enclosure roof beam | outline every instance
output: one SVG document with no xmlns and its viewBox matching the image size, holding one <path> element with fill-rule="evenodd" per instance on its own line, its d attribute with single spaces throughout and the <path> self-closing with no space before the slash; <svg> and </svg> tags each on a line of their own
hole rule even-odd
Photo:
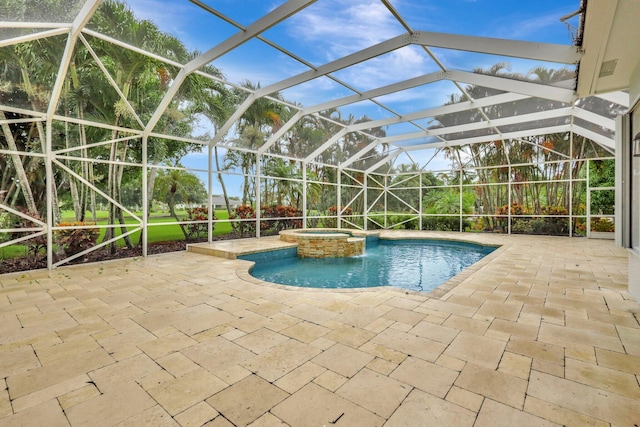
<svg viewBox="0 0 640 427">
<path fill-rule="evenodd" d="M 304 109 L 298 112 L 265 143 L 265 151 L 279 139 L 283 137 L 286 132 L 291 129 L 302 116 L 376 96 L 391 93 L 408 88 L 441 80 L 447 77 L 447 72 L 437 72 L 393 84 L 358 95 L 353 95 Z M 395 124 L 438 115 L 469 110 L 507 102 L 513 102 L 529 97 L 525 95 L 507 93 L 472 101 L 468 101 L 425 110 L 411 114 L 356 124 L 347 126 L 348 132 L 355 132 L 367 129 Z"/>
<path fill-rule="evenodd" d="M 51 29 L 47 31 L 38 32 L 31 34 L 21 36 L 7 39 L 3 40 L 0 40 L 0 48 L 3 47 L 36 40 L 63 34 L 69 34 L 69 27 L 67 26 L 65 27 Z M 0 28 L 2 28 L 1 24 Z"/>
<path fill-rule="evenodd" d="M 347 128 L 343 128 L 315 150 L 302 161 L 307 162 L 312 160 L 319 155 L 328 148 L 335 143 L 341 138 L 345 136 L 348 133 L 346 129 Z"/>
<path fill-rule="evenodd" d="M 322 111 L 362 101 L 411 88 L 442 80 L 447 74 L 439 71 L 403 81 L 364 92 L 360 94 L 356 94 L 319 104 L 300 110 L 275 133 L 270 137 L 264 145 L 265 150 L 272 146 L 276 141 L 284 136 L 295 124 L 302 116 L 316 113 Z"/>
<path fill-rule="evenodd" d="M 602 116 L 598 114 L 578 107 L 574 107 L 574 116 L 577 117 L 601 127 L 614 131 L 616 131 L 615 120 Z"/>
<path fill-rule="evenodd" d="M 256 95 L 260 97 L 289 88 L 342 69 L 365 61 L 408 45 L 410 42 L 410 34 L 402 34 L 372 46 L 330 62 L 317 68 L 299 74 L 257 90 Z"/>
<path fill-rule="evenodd" d="M 457 139 L 444 142 L 430 143 L 408 146 L 403 146 L 402 149 L 408 151 L 412 151 L 424 149 L 448 147 L 472 144 L 477 143 L 488 142 L 496 140 L 495 135 L 487 135 L 477 137 Z M 558 133 L 571 131 L 571 124 L 564 124 L 566 125 L 561 125 L 542 128 L 511 132 L 502 134 L 500 140 L 505 140 L 510 139 L 521 138 L 529 136 L 536 136 L 554 133 Z"/>
<path fill-rule="evenodd" d="M 371 173 L 386 163 L 390 162 L 391 161 L 404 151 L 404 150 L 400 149 L 390 154 L 379 161 L 364 171 L 367 174 Z"/>
<path fill-rule="evenodd" d="M 339 168 L 341 170 L 349 166 L 360 159 L 364 154 L 372 150 L 380 144 L 379 140 L 375 140 L 370 143 L 347 159 L 343 162 L 340 163 Z"/>
<path fill-rule="evenodd" d="M 438 136 L 461 132 L 483 129 L 490 129 L 494 127 L 516 124 L 548 119 L 565 116 L 569 116 L 573 110 L 573 107 L 563 107 L 563 108 L 501 118 L 488 121 L 484 120 L 455 126 L 445 127 L 430 129 L 425 132 L 418 132 L 402 134 L 378 139 L 378 143 L 382 144 L 429 136 Z M 500 134 L 493 134 L 494 137 L 500 137 Z"/>
<path fill-rule="evenodd" d="M 612 139 L 593 131 L 584 128 L 574 123 L 571 126 L 571 130 L 577 134 L 593 141 L 609 150 L 615 150 L 615 141 Z"/>
<path fill-rule="evenodd" d="M 59 66 L 55 82 L 52 88 L 50 96 L 47 114 L 49 118 L 54 115 L 62 90 L 63 85 L 77 39 L 80 35 L 82 30 L 86 24 L 93 15 L 103 0 L 87 0 L 82 7 L 73 21 L 69 30 L 69 34 L 61 62 Z"/>
<path fill-rule="evenodd" d="M 577 46 L 533 42 L 494 38 L 472 36 L 444 33 L 419 31 L 412 34 L 412 43 L 427 46 L 504 56 L 567 64 L 577 64 L 580 60 L 582 55 Z"/>
<path fill-rule="evenodd" d="M 250 98 L 251 102 L 255 99 L 283 90 L 347 67 L 367 60 L 396 49 L 405 46 L 409 43 L 409 38 L 408 34 L 404 34 L 341 58 L 314 69 L 299 74 L 255 91 Z M 249 108 L 251 104 L 245 101 L 240 107 L 238 107 L 234 113 L 220 128 L 214 137 L 212 143 L 218 143 L 234 124 L 245 112 Z"/>
<path fill-rule="evenodd" d="M 263 16 L 249 26 L 243 31 L 238 32 L 221 43 L 195 58 L 185 65 L 176 76 L 173 83 L 169 88 L 149 121 L 145 130 L 145 137 L 151 132 L 174 97 L 187 76 L 207 64 L 248 41 L 296 13 L 317 0 L 290 0 Z"/>
<path fill-rule="evenodd" d="M 304 114 L 309 114 L 358 102 L 416 87 L 443 80 L 447 77 L 446 72 L 435 72 L 424 75 L 378 88 L 358 94 L 356 94 L 319 104 L 302 109 Z"/>
<path fill-rule="evenodd" d="M 277 131 L 257 150 L 258 154 L 263 154 L 290 130 L 304 115 L 300 109 Z"/>
<path fill-rule="evenodd" d="M 375 120 L 368 122 L 364 122 L 348 126 L 348 130 L 352 132 L 370 128 L 386 126 L 410 121 L 465 111 L 471 110 L 483 107 L 522 100 L 531 97 L 526 95 L 511 93 L 505 93 L 472 101 L 466 101 L 442 106 L 424 110 L 396 117 Z"/>
<path fill-rule="evenodd" d="M 553 100 L 567 103 L 571 103 L 577 99 L 575 92 L 569 89 L 525 81 L 517 80 L 498 76 L 475 73 L 456 70 L 451 70 L 451 80 L 500 90 L 528 95 L 534 97 Z"/>
</svg>

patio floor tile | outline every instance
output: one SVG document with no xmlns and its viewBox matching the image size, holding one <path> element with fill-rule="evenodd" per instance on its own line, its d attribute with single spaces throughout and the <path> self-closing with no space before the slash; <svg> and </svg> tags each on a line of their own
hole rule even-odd
<svg viewBox="0 0 640 427">
<path fill-rule="evenodd" d="M 388 419 L 412 389 L 409 385 L 367 369 L 363 369 L 336 391 L 336 393 L 380 416 Z"/>
<path fill-rule="evenodd" d="M 539 372 L 533 371 L 531 375 L 527 391 L 528 395 L 539 399 L 597 419 L 603 420 L 616 425 L 629 425 L 630 420 L 640 420 L 640 406 L 636 400 L 588 386 Z"/>
<path fill-rule="evenodd" d="M 461 332 L 453 341 L 445 351 L 444 355 L 450 356 L 484 366 L 491 369 L 496 369 L 504 351 L 506 343 L 500 341 L 495 339 L 476 335 L 465 332 Z"/>
<path fill-rule="evenodd" d="M 315 384 L 310 383 L 275 407 L 270 411 L 276 416 L 291 426 L 317 426 L 331 425 L 349 427 L 381 427 L 384 423 L 384 419 L 338 395 L 327 390 Z"/>
<path fill-rule="evenodd" d="M 476 413 L 467 409 L 418 390 L 413 390 L 396 411 L 389 419 L 385 426 L 386 427 L 423 426 L 449 426 L 472 427 L 476 419 Z"/>
<path fill-rule="evenodd" d="M 317 364 L 333 371 L 346 377 L 351 377 L 374 358 L 372 355 L 346 346 L 342 344 L 338 343 L 332 347 L 315 357 L 312 361 Z"/>
<path fill-rule="evenodd" d="M 561 427 L 561 425 L 544 419 L 528 413 L 517 410 L 512 407 L 494 401 L 490 399 L 485 399 L 474 427 L 506 427 L 519 426 L 542 427 Z"/>
<path fill-rule="evenodd" d="M 210 397 L 217 392 L 227 387 L 226 383 L 203 369 L 199 369 L 190 372 L 182 376 L 166 382 L 159 385 L 146 391 L 173 416 L 198 403 Z"/>
<path fill-rule="evenodd" d="M 206 402 L 219 412 L 223 416 L 237 426 L 242 426 L 247 425 L 257 419 L 276 405 L 290 395 L 286 392 L 255 375 L 251 375 L 209 398 Z"/>
<path fill-rule="evenodd" d="M 398 237 L 428 237 L 469 240 L 503 246 L 432 293 L 414 293 L 390 287 L 359 290 L 293 288 L 261 282 L 247 274 L 250 262 L 187 252 L 64 267 L 56 270 L 0 275 L 0 425 L 121 426 L 295 427 L 310 425 L 360 426 L 503 425 L 619 427 L 640 421 L 640 307 L 627 292 L 627 253 L 609 241 L 535 236 L 398 231 L 388 232 Z M 277 237 L 218 243 L 237 252 L 280 245 Z"/>
</svg>

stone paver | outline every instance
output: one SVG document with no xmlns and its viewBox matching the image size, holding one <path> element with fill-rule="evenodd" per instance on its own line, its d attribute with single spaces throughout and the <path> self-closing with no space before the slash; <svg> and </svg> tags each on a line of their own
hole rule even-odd
<svg viewBox="0 0 640 427">
<path fill-rule="evenodd" d="M 199 245 L 200 253 L 177 253 L 0 276 L 0 425 L 94 426 L 107 425 L 131 426 L 294 427 L 310 425 L 361 426 L 422 426 L 426 425 L 489 426 L 506 425 L 607 427 L 640 424 L 640 307 L 627 292 L 627 253 L 610 242 L 552 237 L 393 231 L 392 235 L 470 240 L 503 246 L 431 294 L 408 292 L 390 287 L 361 290 L 297 289 L 262 282 L 248 275 L 249 262 L 233 259 L 238 253 L 284 246 L 275 238 L 217 242 L 211 245 L 221 257 L 208 256 L 209 244 Z"/>
<path fill-rule="evenodd" d="M 207 400 L 209 404 L 228 420 L 237 425 L 246 425 L 256 420 L 276 405 L 289 396 L 289 394 L 259 377 L 255 375 L 251 375 L 218 393 Z"/>
</svg>

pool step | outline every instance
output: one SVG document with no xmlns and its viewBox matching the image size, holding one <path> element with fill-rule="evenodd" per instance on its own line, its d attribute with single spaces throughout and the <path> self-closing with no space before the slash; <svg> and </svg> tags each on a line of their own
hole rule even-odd
<svg viewBox="0 0 640 427">
<path fill-rule="evenodd" d="M 268 236 L 268 237 L 233 240 L 227 240 L 215 241 L 211 243 L 203 243 L 187 244 L 187 252 L 197 253 L 231 259 L 235 259 L 240 255 L 263 252 L 273 250 L 295 247 L 297 245 L 281 241 L 278 236 Z"/>
</svg>

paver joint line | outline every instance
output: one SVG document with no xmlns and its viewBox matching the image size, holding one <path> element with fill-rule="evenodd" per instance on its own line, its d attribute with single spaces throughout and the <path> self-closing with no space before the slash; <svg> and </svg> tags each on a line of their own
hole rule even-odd
<svg viewBox="0 0 640 427">
<path fill-rule="evenodd" d="M 489 425 L 498 418 L 511 425 L 623 425 L 630 420 L 640 420 L 640 307 L 627 292 L 627 252 L 608 241 L 551 237 L 393 231 L 395 237 L 427 236 L 503 246 L 429 295 L 391 288 L 339 291 L 294 288 L 262 282 L 248 275 L 248 262 L 232 259 L 256 243 L 247 241 L 225 242 L 215 254 L 234 253 L 233 258 L 186 252 L 66 267 L 56 270 L 0 275 L 0 425 L 164 425 L 302 425 L 394 426 L 399 425 Z M 264 238 L 259 247 L 267 250 L 275 239 Z"/>
</svg>

